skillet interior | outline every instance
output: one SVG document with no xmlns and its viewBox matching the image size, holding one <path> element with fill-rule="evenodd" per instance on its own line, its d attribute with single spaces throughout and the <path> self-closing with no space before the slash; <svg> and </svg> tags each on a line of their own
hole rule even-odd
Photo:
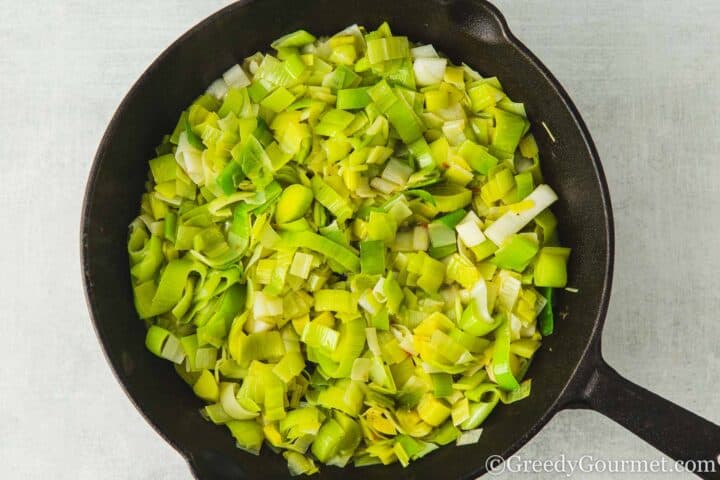
<svg viewBox="0 0 720 480">
<path fill-rule="evenodd" d="M 266 50 L 273 39 L 301 27 L 317 34 L 331 34 L 354 22 L 373 28 L 386 19 L 396 33 L 433 44 L 456 62 L 464 61 L 481 72 L 498 76 L 510 97 L 525 103 L 540 147 L 546 180 L 562 197 L 555 207 L 564 243 L 574 248 L 570 263 L 570 283 L 581 291 L 576 294 L 558 292 L 558 310 L 569 314 L 558 323 L 557 333 L 548 338 L 528 374 L 534 381 L 531 399 L 498 409 L 484 424 L 485 432 L 478 444 L 461 448 L 445 447 L 404 469 L 399 466 L 339 469 L 331 467 L 321 468 L 321 478 L 472 478 L 483 472 L 486 457 L 493 454 L 509 455 L 532 437 L 554 413 L 571 378 L 602 323 L 606 307 L 612 256 L 612 227 L 605 183 L 592 143 L 578 114 L 554 79 L 510 33 L 496 10 L 484 2 L 469 0 L 342 0 L 298 1 L 267 0 L 239 2 L 215 14 L 182 37 L 157 59 L 131 90 L 116 113 L 100 145 L 88 184 L 82 221 L 82 249 L 87 297 L 97 331 L 109 360 L 131 399 L 161 435 L 190 459 L 201 478 L 285 478 L 289 475 L 283 459 L 266 448 L 258 458 L 237 450 L 226 430 L 204 421 L 197 412 L 201 403 L 166 363 L 143 349 L 144 327 L 133 309 L 126 249 L 127 226 L 136 214 L 147 171 L 147 162 L 162 135 L 172 129 L 178 114 L 229 66 L 258 50 Z M 553 143 L 539 123 L 545 120 L 557 141 Z"/>
</svg>

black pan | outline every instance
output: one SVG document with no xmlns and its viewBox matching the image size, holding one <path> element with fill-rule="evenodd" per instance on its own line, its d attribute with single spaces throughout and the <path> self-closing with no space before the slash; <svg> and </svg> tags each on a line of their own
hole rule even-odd
<svg viewBox="0 0 720 480">
<path fill-rule="evenodd" d="M 171 130 L 180 111 L 228 67 L 258 50 L 265 50 L 273 39 L 301 27 L 318 34 L 331 34 L 354 22 L 373 27 L 388 19 L 394 31 L 433 44 L 457 62 L 465 61 L 480 71 L 496 74 L 511 97 L 525 103 L 540 147 L 546 179 L 562 198 L 555 206 L 565 244 L 571 246 L 570 282 L 580 293 L 558 292 L 557 310 L 568 315 L 557 323 L 557 333 L 547 338 L 528 374 L 534 379 L 531 399 L 498 409 L 484 424 L 485 431 L 478 444 L 461 448 L 445 447 L 404 469 L 397 465 L 339 469 L 334 467 L 321 468 L 320 479 L 471 479 L 485 472 L 485 460 L 491 455 L 509 456 L 532 438 L 561 408 L 591 408 L 611 418 L 676 460 L 711 460 L 718 473 L 717 457 L 720 452 L 720 427 L 622 378 L 601 359 L 600 336 L 609 298 L 613 264 L 613 221 L 608 191 L 598 155 L 583 120 L 561 85 L 533 54 L 512 34 L 500 13 L 490 4 L 477 0 L 328 0 L 310 1 L 258 0 L 238 2 L 207 18 L 168 48 L 143 74 L 120 105 L 101 142 L 88 181 L 82 220 L 82 260 L 87 299 L 97 333 L 118 379 L 143 415 L 187 460 L 199 479 L 288 478 L 286 461 L 266 448 L 258 458 L 237 450 L 227 431 L 203 420 L 198 413 L 201 403 L 167 363 L 144 349 L 144 328 L 133 307 L 126 249 L 127 227 L 136 214 L 150 158 L 163 133 Z M 555 141 L 539 124 L 545 120 Z M 706 478 L 719 478 L 718 474 L 705 474 Z"/>
</svg>

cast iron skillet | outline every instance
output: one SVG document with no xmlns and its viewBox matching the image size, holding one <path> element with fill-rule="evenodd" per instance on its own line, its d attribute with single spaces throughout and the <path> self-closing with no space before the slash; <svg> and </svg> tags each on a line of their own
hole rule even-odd
<svg viewBox="0 0 720 480">
<path fill-rule="evenodd" d="M 510 33 L 503 17 L 493 6 L 481 0 L 329 0 L 309 1 L 258 0 L 238 2 L 207 18 L 168 48 L 143 74 L 120 105 L 101 142 L 88 181 L 82 220 L 82 257 L 86 295 L 97 333 L 114 371 L 132 401 L 159 433 L 186 457 L 196 477 L 206 479 L 288 478 L 286 461 L 266 448 L 258 458 L 237 450 L 228 432 L 203 420 L 197 412 L 201 404 L 169 365 L 144 349 L 144 328 L 133 307 L 126 249 L 127 227 L 136 214 L 150 158 L 162 135 L 172 129 L 179 112 L 228 67 L 256 51 L 267 49 L 273 39 L 301 27 L 318 34 L 331 34 L 354 22 L 373 27 L 388 19 L 394 31 L 433 44 L 456 61 L 465 61 L 482 72 L 497 74 L 511 97 L 525 103 L 540 147 L 546 179 L 562 198 L 555 206 L 565 244 L 573 248 L 570 265 L 571 284 L 579 289 L 577 295 L 559 291 L 557 310 L 568 315 L 557 323 L 557 333 L 547 338 L 528 374 L 534 379 L 531 399 L 498 409 L 484 424 L 485 432 L 477 445 L 460 448 L 445 447 L 404 469 L 397 465 L 362 468 L 322 468 L 319 477 L 327 479 L 471 479 L 485 472 L 485 460 L 491 455 L 509 456 L 529 440 L 558 411 L 565 408 L 591 408 L 611 418 L 675 459 L 716 461 L 720 450 L 720 427 L 620 377 L 601 357 L 600 334 L 609 298 L 613 264 L 613 224 L 609 194 L 598 155 L 583 120 L 561 85 L 531 52 Z M 544 119 L 556 141 L 538 125 Z"/>
</svg>

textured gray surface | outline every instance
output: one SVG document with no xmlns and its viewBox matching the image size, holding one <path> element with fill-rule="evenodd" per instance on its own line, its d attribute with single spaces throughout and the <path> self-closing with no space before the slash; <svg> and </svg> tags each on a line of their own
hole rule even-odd
<svg viewBox="0 0 720 480">
<path fill-rule="evenodd" d="M 213 0 L 95 2 L 87 0 L 0 2 L 4 20 L 0 24 L 0 132 L 0 167 L 4 186 L 0 191 L 0 244 L 3 272 L 0 282 L 3 380 L 0 384 L 0 478 L 113 479 L 190 479 L 183 461 L 143 420 L 122 393 L 106 365 L 89 322 L 81 289 L 77 247 L 81 198 L 91 159 L 107 122 L 128 88 L 159 52 L 192 25 L 229 2 Z M 540 57 L 566 87 L 588 123 L 604 163 L 615 208 L 617 235 L 616 271 L 612 301 L 602 342 L 607 360 L 630 379 L 720 424 L 720 398 L 718 394 L 720 297 L 717 293 L 720 195 L 719 122 L 720 91 L 715 84 L 720 73 L 720 4 L 711 0 L 693 2 L 692 10 L 675 1 L 599 2 L 566 0 L 552 2 L 498 1 L 514 32 Z M 660 459 L 658 452 L 610 421 L 592 412 L 572 411 L 561 413 L 518 454 L 525 459 L 577 459 L 589 453 L 600 459 Z M 631 478 L 653 478 L 638 473 Z"/>
</svg>

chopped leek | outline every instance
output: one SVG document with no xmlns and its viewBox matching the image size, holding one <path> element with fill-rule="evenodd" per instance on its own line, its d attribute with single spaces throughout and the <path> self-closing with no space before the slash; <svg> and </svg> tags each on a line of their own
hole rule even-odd
<svg viewBox="0 0 720 480">
<path fill-rule="evenodd" d="M 300 184 L 292 184 L 283 191 L 278 201 L 275 214 L 277 222 L 281 224 L 287 223 L 303 217 L 310 207 L 313 199 L 313 194 L 310 189 Z"/>
<path fill-rule="evenodd" d="M 562 288 L 566 286 L 567 282 L 567 276 L 566 265 L 570 253 L 570 249 L 561 247 L 543 247 L 540 252 L 534 273 L 534 282 L 536 286 Z"/>
<path fill-rule="evenodd" d="M 272 42 L 272 54 L 257 53 L 230 68 L 182 113 L 174 129 L 149 161 L 148 187 L 127 238 L 131 283 L 138 316 L 148 324 L 145 346 L 154 355 L 169 361 L 206 406 L 200 412 L 210 422 L 226 426 L 240 449 L 258 455 L 264 443 L 285 457 L 291 476 L 318 473 L 316 462 L 337 466 L 399 463 L 404 466 L 447 444 L 463 445 L 478 442 L 483 423 L 498 405 L 520 401 L 530 394 L 531 381 L 522 379 L 544 336 L 554 333 L 553 289 L 567 286 L 569 249 L 561 247 L 556 218 L 549 208 L 559 197 L 542 179 L 538 152 L 523 105 L 510 100 L 496 77 L 483 78 L 466 65 L 455 66 L 431 45 L 416 45 L 384 23 L 372 32 L 355 24 L 329 38 L 318 38 L 301 29 Z"/>
</svg>

